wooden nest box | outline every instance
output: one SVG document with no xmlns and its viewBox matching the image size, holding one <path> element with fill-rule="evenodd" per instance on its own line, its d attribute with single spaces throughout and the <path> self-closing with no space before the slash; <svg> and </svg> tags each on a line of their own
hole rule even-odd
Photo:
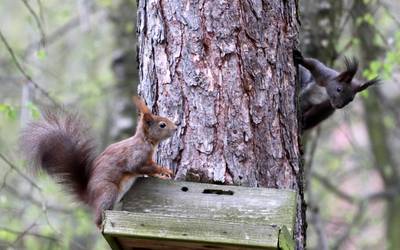
<svg viewBox="0 0 400 250">
<path fill-rule="evenodd" d="M 139 178 L 130 190 L 123 198 L 121 211 L 112 210 L 106 211 L 103 226 L 103 235 L 114 250 L 172 249 L 177 250 L 194 249 L 198 250 L 227 249 L 294 249 L 293 237 L 296 209 L 296 193 L 288 190 L 227 186 L 167 180 L 162 180 L 154 178 Z"/>
</svg>

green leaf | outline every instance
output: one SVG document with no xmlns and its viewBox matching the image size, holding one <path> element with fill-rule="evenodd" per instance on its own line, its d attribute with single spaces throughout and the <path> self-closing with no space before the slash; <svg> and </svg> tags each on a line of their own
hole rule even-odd
<svg viewBox="0 0 400 250">
<path fill-rule="evenodd" d="M 363 98 L 368 99 L 369 95 L 368 89 L 366 90 L 365 90 L 359 93 L 359 95 Z"/>
<path fill-rule="evenodd" d="M 371 25 L 373 25 L 375 22 L 374 17 L 369 13 L 368 13 L 363 17 L 365 18 L 363 18 L 365 22 Z"/>
<path fill-rule="evenodd" d="M 35 119 L 39 118 L 40 117 L 40 113 L 39 109 L 36 105 L 31 102 L 28 102 L 26 105 L 26 106 L 30 112 L 32 117 Z"/>
<path fill-rule="evenodd" d="M 17 115 L 16 109 L 10 105 L 2 103 L 0 103 L 0 113 L 2 113 L 6 115 L 6 117 L 7 117 L 12 120 L 15 120 Z"/>
<path fill-rule="evenodd" d="M 7 230 L 0 229 L 0 239 L 3 241 L 9 242 L 13 242 L 17 237 L 17 235 L 6 231 Z"/>
<path fill-rule="evenodd" d="M 357 18 L 356 20 L 356 24 L 359 25 L 363 24 L 364 23 L 371 25 L 374 25 L 375 21 L 374 17 L 369 13 L 368 13 L 363 16 Z"/>
<path fill-rule="evenodd" d="M 37 58 L 40 60 L 44 60 L 47 56 L 47 54 L 45 50 L 43 49 L 39 49 L 36 53 Z"/>
</svg>

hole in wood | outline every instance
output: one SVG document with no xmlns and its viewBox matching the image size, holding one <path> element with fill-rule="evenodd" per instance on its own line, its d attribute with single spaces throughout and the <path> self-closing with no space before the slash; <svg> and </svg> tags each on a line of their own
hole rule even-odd
<svg viewBox="0 0 400 250">
<path fill-rule="evenodd" d="M 203 193 L 208 194 L 226 195 L 233 195 L 234 193 L 233 191 L 229 190 L 212 189 L 205 189 L 204 188 Z"/>
<path fill-rule="evenodd" d="M 182 187 L 181 189 L 183 192 L 187 192 L 188 191 L 188 187 L 184 187 L 186 186 Z"/>
</svg>

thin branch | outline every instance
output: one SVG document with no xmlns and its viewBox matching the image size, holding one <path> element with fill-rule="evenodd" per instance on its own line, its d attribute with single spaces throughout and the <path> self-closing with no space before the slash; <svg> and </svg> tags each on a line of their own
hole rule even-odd
<svg viewBox="0 0 400 250">
<path fill-rule="evenodd" d="M 7 183 L 7 179 L 11 172 L 12 172 L 12 168 L 8 168 L 7 172 L 4 174 L 2 183 L 0 187 L 0 191 L 4 188 L 6 187 Z"/>
<path fill-rule="evenodd" d="M 340 51 L 337 52 L 337 56 L 335 59 L 336 61 L 337 57 L 338 57 L 345 53 L 348 50 L 352 47 L 353 43 L 353 38 L 351 38 Z"/>
<path fill-rule="evenodd" d="M 52 241 L 59 242 L 59 239 L 49 236 L 43 235 L 38 233 L 30 232 L 26 232 L 25 235 L 28 235 L 40 238 L 46 239 Z M 4 231 L 10 233 L 19 235 L 23 233 L 23 232 L 7 228 L 3 227 L 0 227 L 0 231 Z"/>
<path fill-rule="evenodd" d="M 316 132 L 316 134 L 311 144 L 311 149 L 309 155 L 309 156 L 305 165 L 305 169 L 311 171 L 315 154 L 318 143 L 318 140 L 320 136 L 321 131 L 321 127 L 319 126 L 318 125 Z"/>
<path fill-rule="evenodd" d="M 397 19 L 397 18 L 392 12 L 390 8 L 385 1 L 379 1 L 379 6 L 383 8 L 386 12 L 393 20 L 399 27 L 400 25 L 400 20 Z"/>
<path fill-rule="evenodd" d="M 311 216 L 310 221 L 310 222 L 313 226 L 317 235 L 318 242 L 317 249 L 322 250 L 328 250 L 328 241 L 324 226 L 320 215 L 319 208 L 320 207 L 310 207 Z"/>
<path fill-rule="evenodd" d="M 11 245 L 14 245 L 26 235 L 37 225 L 35 221 L 34 223 L 33 223 L 18 235 L 18 236 Z"/>
<path fill-rule="evenodd" d="M 366 204 L 363 202 L 361 202 L 358 206 L 358 208 L 350 224 L 348 224 L 345 228 L 345 230 L 342 234 L 336 241 L 336 242 L 332 248 L 332 250 L 337 250 L 341 249 L 341 247 L 348 239 L 351 235 L 351 231 L 357 226 L 361 223 L 365 213 Z"/>
<path fill-rule="evenodd" d="M 36 83 L 28 73 L 24 70 L 22 66 L 19 62 L 16 56 L 16 55 L 6 39 L 0 29 L 0 38 L 3 43 L 6 47 L 7 50 L 12 58 L 14 63 L 17 67 L 21 73 L 26 79 L 31 84 L 38 90 L 48 99 L 56 106 L 62 109 L 62 106 L 50 96 L 50 94 Z"/>
<path fill-rule="evenodd" d="M 313 173 L 312 172 L 312 177 L 313 177 L 321 183 L 325 188 L 329 190 L 337 196 L 342 199 L 352 204 L 357 202 L 357 199 L 354 197 L 348 194 L 337 188 L 337 185 L 333 184 L 329 179 L 315 172 Z"/>
<path fill-rule="evenodd" d="M 15 170 L 19 175 L 31 184 L 31 185 L 39 190 L 39 193 L 43 201 L 42 204 L 42 213 L 44 216 L 47 224 L 55 233 L 61 237 L 62 237 L 62 233 L 55 228 L 51 223 L 48 214 L 48 207 L 46 202 L 46 198 L 47 198 L 43 193 L 41 188 L 32 180 L 27 176 L 24 173 L 2 154 L 0 152 L 0 157 L 3 161 L 9 165 L 11 169 Z M 72 241 L 71 243 L 75 245 L 77 247 L 81 249 L 86 249 L 78 242 Z"/>
<path fill-rule="evenodd" d="M 25 174 L 15 165 L 1 153 L 0 154 L 0 158 L 12 169 L 16 172 L 24 179 L 27 181 L 33 186 L 39 190 L 42 191 L 42 189 L 29 177 Z"/>
<path fill-rule="evenodd" d="M 344 20 L 342 24 L 338 26 L 340 27 L 339 30 L 338 34 L 343 34 L 347 24 L 351 18 L 351 9 L 352 9 L 354 5 L 354 0 L 353 2 L 350 7 L 350 8 L 345 11 L 347 11 L 347 15 L 346 16 L 343 20 Z"/>
<path fill-rule="evenodd" d="M 312 173 L 312 176 L 322 184 L 325 188 L 329 190 L 337 196 L 342 199 L 352 204 L 366 203 L 368 202 L 380 200 L 385 199 L 390 199 L 400 194 L 400 187 L 394 187 L 388 188 L 384 191 L 380 191 L 366 195 L 365 197 L 356 197 L 349 194 L 337 188 L 337 185 L 333 184 L 328 178 L 318 174 L 319 173 Z"/>
<path fill-rule="evenodd" d="M 33 204 L 39 207 L 43 207 L 42 201 L 40 201 L 36 199 L 31 194 L 24 194 L 20 193 L 17 189 L 5 183 L 4 186 L 3 184 L 5 190 L 11 194 L 11 195 L 20 199 L 21 200 L 25 201 L 27 200 Z M 74 211 L 72 209 L 64 208 L 65 207 L 47 205 L 47 209 L 54 212 L 70 214 Z"/>
<path fill-rule="evenodd" d="M 27 0 L 21 0 L 24 4 L 25 6 L 33 17 L 40 32 L 41 36 L 41 44 L 44 48 L 46 43 L 46 38 L 44 30 L 39 17 L 30 5 Z"/>
<path fill-rule="evenodd" d="M 46 46 L 48 46 L 55 42 L 59 39 L 63 37 L 73 30 L 81 25 L 79 16 L 77 16 L 72 18 L 64 24 L 51 33 L 47 35 L 46 42 Z M 36 48 L 40 46 L 41 41 L 40 40 L 31 43 L 27 46 L 23 53 L 22 52 L 23 57 L 27 57 Z M 105 17 L 106 12 L 102 11 L 98 13 L 97 14 L 98 10 L 94 9 L 92 13 L 98 15 L 100 19 L 101 18 Z"/>
<path fill-rule="evenodd" d="M 308 196 L 308 208 L 311 213 L 310 222 L 315 229 L 317 235 L 318 243 L 317 247 L 321 250 L 328 250 L 328 242 L 319 211 L 319 206 L 315 200 L 313 190 L 310 183 L 313 163 L 314 158 L 318 143 L 318 139 L 319 139 L 321 131 L 321 127 L 319 126 L 315 135 L 312 140 L 307 160 L 304 167 L 306 175 L 306 192 Z"/>
<path fill-rule="evenodd" d="M 44 23 L 44 17 L 43 6 L 41 0 L 36 0 L 38 6 L 39 12 L 39 17 L 41 21 L 41 23 Z"/>
<path fill-rule="evenodd" d="M 365 197 L 362 199 L 365 200 L 367 202 L 379 200 L 386 199 L 386 200 L 391 199 L 399 195 L 400 193 L 400 187 L 389 187 L 391 188 L 387 188 L 383 191 L 379 191 L 374 193 L 369 194 Z"/>
<path fill-rule="evenodd" d="M 66 23 L 47 36 L 46 41 L 46 46 L 48 46 L 67 34 L 74 29 L 74 28 L 79 27 L 80 24 L 79 17 L 74 17 Z M 40 46 L 41 44 L 41 40 L 39 40 L 29 44 L 26 48 L 22 54 L 24 58 L 25 57 L 26 57 L 34 51 L 34 49 Z"/>
</svg>

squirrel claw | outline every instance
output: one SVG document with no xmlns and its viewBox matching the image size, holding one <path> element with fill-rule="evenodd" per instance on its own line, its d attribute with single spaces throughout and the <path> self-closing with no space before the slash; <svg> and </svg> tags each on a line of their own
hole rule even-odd
<svg viewBox="0 0 400 250">
<path fill-rule="evenodd" d="M 170 170 L 166 168 L 161 168 L 161 171 L 155 175 L 154 176 L 159 178 L 162 179 L 171 179 L 173 175 L 173 172 Z"/>
<path fill-rule="evenodd" d="M 171 176 L 168 176 L 159 174 L 154 176 L 157 177 L 157 178 L 166 180 L 167 179 L 171 179 Z"/>
</svg>

